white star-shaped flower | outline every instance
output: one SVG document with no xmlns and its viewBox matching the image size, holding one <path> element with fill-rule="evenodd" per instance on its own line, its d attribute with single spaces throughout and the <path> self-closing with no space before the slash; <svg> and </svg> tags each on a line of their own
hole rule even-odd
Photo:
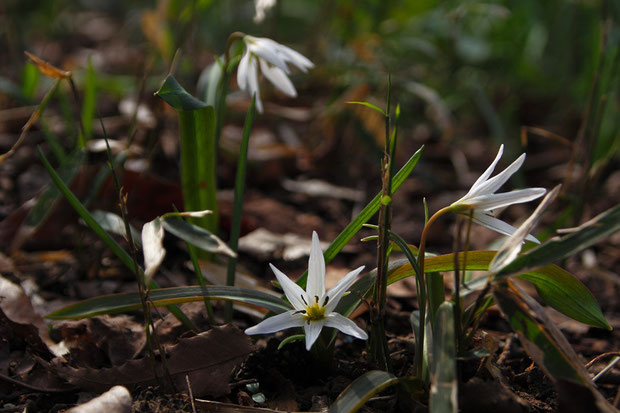
<svg viewBox="0 0 620 413">
<path fill-rule="evenodd" d="M 341 298 L 350 287 L 364 267 L 360 267 L 349 273 L 327 292 L 325 290 L 325 261 L 320 246 L 318 235 L 313 231 L 306 291 L 271 264 L 270 265 L 286 296 L 292 305 L 293 309 L 266 319 L 257 325 L 246 329 L 245 333 L 249 335 L 271 333 L 293 327 L 304 327 L 306 349 L 309 350 L 317 339 L 323 327 L 333 327 L 344 333 L 363 340 L 369 336 L 350 319 L 334 311 Z"/>
<path fill-rule="evenodd" d="M 545 195 L 546 189 L 542 188 L 531 188 L 516 190 L 504 193 L 495 193 L 521 166 L 526 158 L 525 152 L 503 171 L 492 178 L 489 178 L 503 153 L 503 146 L 502 144 L 494 161 L 472 186 L 468 193 L 448 207 L 453 211 L 467 216 L 473 211 L 472 221 L 505 235 L 510 235 L 515 232 L 516 228 L 492 216 L 493 210 L 517 203 L 527 202 Z M 525 239 L 539 243 L 535 237 L 528 235 Z"/>
<path fill-rule="evenodd" d="M 237 82 L 240 89 L 248 91 L 250 95 L 256 95 L 256 108 L 261 114 L 263 110 L 258 81 L 258 66 L 265 77 L 277 88 L 287 95 L 296 98 L 297 91 L 288 77 L 290 71 L 288 67 L 289 62 L 304 72 L 315 66 L 309 59 L 292 49 L 267 38 L 261 38 L 245 35 L 243 39 L 245 50 L 239 64 L 237 72 Z"/>
</svg>

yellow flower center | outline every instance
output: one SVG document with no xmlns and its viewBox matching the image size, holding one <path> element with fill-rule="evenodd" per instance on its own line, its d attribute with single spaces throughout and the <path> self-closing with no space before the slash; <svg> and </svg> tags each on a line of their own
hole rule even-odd
<svg viewBox="0 0 620 413">
<path fill-rule="evenodd" d="M 307 321 L 319 321 L 325 318 L 325 308 L 324 306 L 320 306 L 318 302 L 316 302 L 310 306 L 306 306 L 306 311 L 304 317 Z"/>
</svg>

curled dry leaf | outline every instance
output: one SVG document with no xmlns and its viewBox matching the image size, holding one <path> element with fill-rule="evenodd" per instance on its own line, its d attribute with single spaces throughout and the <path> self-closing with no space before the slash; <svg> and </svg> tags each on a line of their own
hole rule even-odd
<svg viewBox="0 0 620 413">
<path fill-rule="evenodd" d="M 146 282 L 147 286 L 148 284 L 159 267 L 165 256 L 166 252 L 163 246 L 164 229 L 159 218 L 156 219 L 145 224 L 142 229 L 142 241 L 144 260 Z"/>
<path fill-rule="evenodd" d="M 72 72 L 62 70 L 54 66 L 32 54 L 27 51 L 23 51 L 31 60 L 33 64 L 35 64 L 38 69 L 42 74 L 51 78 L 59 79 L 68 78 L 72 76 Z"/>
<path fill-rule="evenodd" d="M 132 398 L 128 390 L 122 386 L 113 386 L 110 390 L 95 398 L 85 403 L 67 410 L 67 413 L 96 413 L 100 412 L 115 413 L 131 413 Z"/>
<path fill-rule="evenodd" d="M 217 397 L 229 393 L 229 379 L 233 368 L 241 362 L 253 349 L 250 339 L 244 333 L 234 326 L 227 325 L 220 327 L 216 327 L 208 331 L 187 339 L 181 339 L 177 344 L 166 349 L 167 365 L 172 379 L 178 388 L 186 388 L 186 374 L 197 397 L 206 395 Z M 98 369 L 88 368 L 74 368 L 59 360 L 55 360 L 58 374 L 71 383 L 83 389 L 96 392 L 104 391 L 115 385 L 123 385 L 130 389 L 137 385 L 156 384 L 149 358 L 144 358 L 139 360 L 131 360 L 122 365 L 115 367 Z M 157 363 L 158 374 L 162 375 L 161 364 Z"/>
</svg>

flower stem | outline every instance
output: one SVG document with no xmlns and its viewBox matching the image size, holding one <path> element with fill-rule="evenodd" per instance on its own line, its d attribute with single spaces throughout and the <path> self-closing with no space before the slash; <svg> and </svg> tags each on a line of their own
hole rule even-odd
<svg viewBox="0 0 620 413">
<path fill-rule="evenodd" d="M 373 305 L 371 309 L 371 338 L 370 342 L 371 352 L 377 367 L 385 371 L 391 371 L 391 364 L 388 351 L 384 325 L 385 313 L 385 306 L 387 299 L 387 279 L 389 235 L 391 224 L 392 168 L 391 164 L 392 160 L 391 154 L 393 147 L 390 143 L 390 129 L 391 124 L 390 115 L 391 85 L 391 77 L 388 77 L 388 90 L 385 117 L 385 126 L 386 130 L 384 156 L 381 167 L 382 181 L 382 194 L 378 220 L 377 263 L 377 275 L 375 287 Z"/>
<path fill-rule="evenodd" d="M 427 284 L 424 269 L 424 260 L 426 239 L 430 226 L 442 215 L 450 211 L 450 207 L 445 207 L 434 214 L 425 224 L 421 237 L 417 256 L 418 269 L 416 283 L 417 284 L 419 309 L 420 317 L 418 330 L 416 337 L 415 371 L 423 380 L 425 375 L 424 367 L 423 352 L 424 347 L 427 306 L 430 312 L 430 304 L 431 293 Z M 431 318 L 433 314 L 431 311 Z"/>
</svg>

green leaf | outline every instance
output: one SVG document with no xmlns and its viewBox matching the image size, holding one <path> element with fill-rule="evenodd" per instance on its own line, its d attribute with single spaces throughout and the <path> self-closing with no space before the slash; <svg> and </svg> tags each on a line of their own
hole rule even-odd
<svg viewBox="0 0 620 413">
<path fill-rule="evenodd" d="M 207 107 L 208 104 L 190 95 L 178 82 L 173 75 L 168 75 L 159 89 L 155 94 L 161 98 L 178 111 L 190 111 Z"/>
<path fill-rule="evenodd" d="M 162 217 L 161 220 L 164 228 L 169 232 L 187 242 L 206 251 L 218 253 L 222 253 L 235 258 L 236 255 L 222 240 L 208 231 L 202 228 L 182 220 L 176 217 Z"/>
<path fill-rule="evenodd" d="M 21 93 L 23 97 L 29 100 L 33 100 L 36 92 L 40 77 L 40 72 L 34 64 L 27 62 L 24 66 L 22 71 L 21 88 Z"/>
<path fill-rule="evenodd" d="M 291 342 L 303 340 L 305 339 L 305 334 L 297 334 L 299 335 L 295 335 L 289 336 L 282 340 L 278 346 L 278 350 L 282 349 L 284 346 Z"/>
<path fill-rule="evenodd" d="M 238 242 L 241 232 L 242 210 L 246 181 L 247 157 L 249 146 L 249 141 L 255 113 L 256 96 L 253 95 L 250 107 L 247 113 L 239 153 L 237 164 L 237 171 L 235 185 L 235 191 L 229 241 L 232 250 L 236 252 L 238 248 Z M 226 285 L 231 286 L 235 284 L 236 264 L 237 263 L 236 256 L 232 256 L 228 261 Z M 232 303 L 227 303 L 225 310 L 226 321 L 230 322 L 232 318 Z"/>
<path fill-rule="evenodd" d="M 547 265 L 542 268 L 538 268 L 516 276 L 532 283 L 536 288 L 541 298 L 547 304 L 571 318 L 589 325 L 605 329 L 611 328 L 605 319 L 595 298 L 583 283 L 570 273 L 555 265 Z M 474 270 L 486 271 L 496 251 L 469 251 L 466 258 L 467 264 L 464 263 L 464 254 L 459 252 L 459 269 Z M 454 261 L 453 254 L 425 258 L 425 272 L 441 272 L 454 271 Z M 388 278 L 389 284 L 415 274 L 409 262 L 400 261 L 401 265 L 392 270 Z M 477 283 L 482 281 L 473 280 Z"/>
<path fill-rule="evenodd" d="M 514 331 L 518 333 L 525 350 L 539 367 L 543 369 L 547 374 L 556 379 L 566 380 L 574 383 L 585 384 L 591 383 L 589 376 L 566 339 L 554 324 L 549 319 L 544 309 L 532 298 L 508 281 L 492 283 L 492 291 L 496 302 L 507 319 Z"/>
<path fill-rule="evenodd" d="M 519 275 L 516 277 L 530 282 L 534 285 L 539 295 L 544 302 L 565 315 L 585 324 L 604 329 L 612 330 L 612 328 L 605 319 L 595 298 L 583 283 L 571 274 L 556 266 L 548 266 L 539 270 Z"/>
<path fill-rule="evenodd" d="M 25 224 L 34 229 L 43 223 L 61 196 L 59 189 L 54 185 L 48 185 L 26 217 Z M 86 157 L 83 150 L 77 149 L 60 167 L 58 173 L 60 179 L 66 182 L 72 182 L 79 171 Z"/>
<path fill-rule="evenodd" d="M 53 182 L 70 204 L 84 221 L 104 242 L 115 254 L 127 268 L 134 272 L 135 268 L 134 262 L 127 252 L 103 229 L 79 200 L 71 191 L 59 175 L 58 175 L 42 152 L 40 148 L 38 149 L 43 165 L 47 170 Z"/>
<path fill-rule="evenodd" d="M 92 135 L 92 131 L 93 121 L 95 117 L 96 107 L 97 81 L 96 74 L 90 57 L 88 60 L 84 88 L 84 95 L 82 105 L 81 119 L 84 133 L 84 138 L 86 141 L 90 139 Z"/>
<path fill-rule="evenodd" d="M 456 413 L 458 409 L 457 390 L 458 386 L 456 356 L 456 342 L 453 305 L 449 302 L 444 302 L 439 307 L 433 331 L 433 368 L 431 374 L 430 413 Z"/>
<path fill-rule="evenodd" d="M 554 238 L 539 246 L 524 253 L 496 274 L 495 278 L 500 279 L 504 278 L 512 274 L 525 272 L 566 258 L 584 249 L 619 230 L 620 230 L 620 205 L 618 205 L 598 215 L 589 221 L 577 228 L 571 233 L 560 238 Z"/>
<path fill-rule="evenodd" d="M 385 111 L 377 106 L 368 102 L 360 101 L 349 101 L 348 104 L 355 104 L 364 106 L 372 109 L 378 112 L 384 116 L 387 116 Z"/>
<path fill-rule="evenodd" d="M 359 377 L 348 386 L 338 397 L 329 409 L 329 413 L 354 413 L 361 407 L 374 395 L 392 385 L 398 383 L 399 379 L 395 376 L 384 371 L 374 370 L 366 373 Z"/>
<path fill-rule="evenodd" d="M 166 306 L 174 304 L 197 301 L 201 301 L 205 298 L 212 299 L 231 300 L 261 307 L 277 313 L 287 311 L 292 308 L 281 299 L 276 296 L 257 291 L 235 287 L 221 286 L 206 287 L 198 286 L 185 286 L 183 287 L 163 288 L 150 291 L 149 296 L 155 306 Z M 125 293 L 100 296 L 72 304 L 52 313 L 47 315 L 46 318 L 56 320 L 85 318 L 100 315 L 131 311 L 142 309 L 139 293 Z"/>
<path fill-rule="evenodd" d="M 189 211 L 211 210 L 214 214 L 200 218 L 192 218 L 191 222 L 213 233 L 217 233 L 218 226 L 217 183 L 216 171 L 217 165 L 216 118 L 213 107 L 197 99 L 188 93 L 176 80 L 173 76 L 169 75 L 156 95 L 160 97 L 175 109 L 178 114 L 181 145 L 181 171 L 184 202 L 184 210 Z"/>
<path fill-rule="evenodd" d="M 324 256 L 326 264 L 332 261 L 335 257 L 342 249 L 374 214 L 379 210 L 380 206 L 381 193 L 378 193 L 373 199 L 358 215 L 336 238 L 324 253 Z M 407 162 L 394 177 L 392 183 L 392 193 L 395 193 L 402 184 L 415 168 L 424 148 L 423 145 Z M 297 281 L 298 285 L 305 287 L 307 276 L 307 270 Z"/>
<path fill-rule="evenodd" d="M 43 164 L 50 175 L 52 180 L 70 204 L 85 222 L 104 242 L 130 271 L 135 274 L 136 270 L 136 266 L 131 257 L 96 221 L 89 212 L 58 175 L 42 152 L 40 148 L 37 148 Z M 174 306 L 168 306 L 169 311 L 187 327 L 191 330 L 197 330 L 193 327 L 191 322 L 180 309 Z M 157 284 L 151 280 L 150 288 L 157 288 Z"/>
</svg>

